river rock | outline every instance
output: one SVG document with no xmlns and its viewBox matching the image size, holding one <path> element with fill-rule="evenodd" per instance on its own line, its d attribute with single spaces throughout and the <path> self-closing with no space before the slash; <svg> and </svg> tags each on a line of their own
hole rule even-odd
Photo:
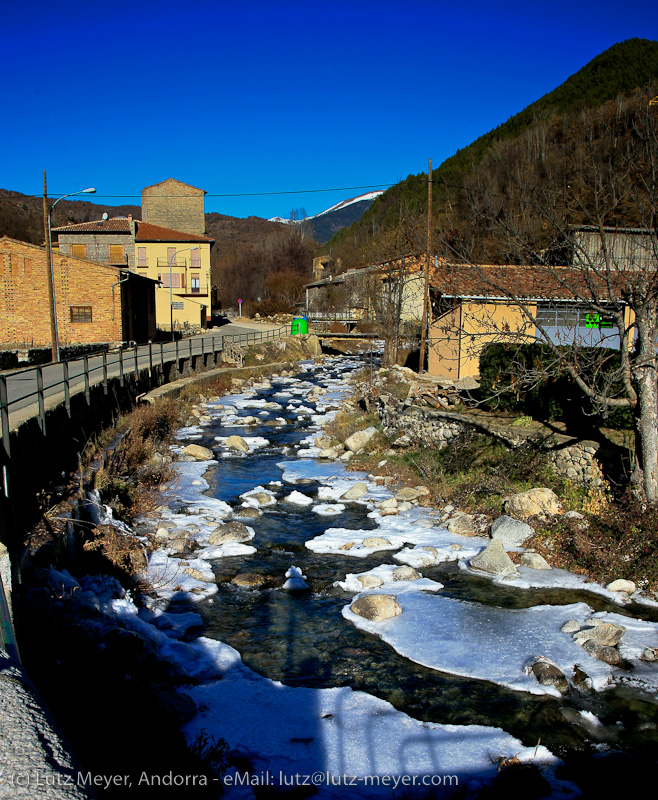
<svg viewBox="0 0 658 800">
<path fill-rule="evenodd" d="M 624 626 L 609 622 L 603 622 L 597 626 L 577 632 L 574 636 L 574 640 L 579 644 L 583 646 L 588 641 L 593 641 L 602 646 L 614 646 L 618 644 L 626 630 Z"/>
<path fill-rule="evenodd" d="M 513 576 L 517 575 L 516 567 L 505 550 L 501 540 L 493 539 L 489 544 L 482 552 L 475 556 L 470 560 L 469 565 L 472 569 L 491 575 L 502 576 L 506 575 Z"/>
<path fill-rule="evenodd" d="M 536 570 L 551 570 L 552 568 L 550 564 L 546 561 L 544 557 L 537 553 L 532 553 L 526 552 L 521 555 L 521 565 Z"/>
<path fill-rule="evenodd" d="M 210 583 L 214 582 L 214 578 L 203 572 L 195 568 L 191 567 L 183 567 L 182 572 L 199 581 L 206 583 Z"/>
<path fill-rule="evenodd" d="M 576 619 L 572 620 L 569 620 L 562 625 L 560 629 L 562 633 L 575 633 L 581 630 L 580 623 Z"/>
<path fill-rule="evenodd" d="M 231 582 L 239 587 L 254 588 L 258 588 L 265 584 L 268 580 L 265 576 L 253 573 L 240 573 L 233 577 Z"/>
<path fill-rule="evenodd" d="M 212 460 L 214 457 L 213 453 L 210 449 L 197 444 L 190 444 L 183 448 L 181 455 L 185 457 L 193 459 L 195 461 L 203 461 Z"/>
<path fill-rule="evenodd" d="M 618 579 L 608 584 L 605 588 L 609 591 L 616 592 L 624 592 L 630 594 L 634 593 L 636 591 L 637 587 L 635 583 L 629 580 L 622 579 Z"/>
<path fill-rule="evenodd" d="M 420 493 L 417 489 L 410 487 L 405 487 L 395 494 L 395 499 L 398 501 L 412 501 L 416 500 L 420 497 Z"/>
<path fill-rule="evenodd" d="M 566 694 L 569 689 L 569 684 L 565 675 L 556 664 L 548 659 L 543 658 L 539 658 L 532 664 L 532 671 L 540 684 L 555 687 L 562 694 Z"/>
<path fill-rule="evenodd" d="M 491 527 L 491 535 L 492 539 L 500 539 L 503 544 L 506 548 L 517 547 L 521 547 L 527 539 L 531 537 L 534 533 L 533 528 L 526 523 L 507 515 L 503 515 L 495 520 Z"/>
<path fill-rule="evenodd" d="M 389 547 L 392 543 L 387 539 L 382 537 L 376 536 L 371 536 L 364 539 L 362 543 L 364 547 L 371 548 L 376 548 Z"/>
<path fill-rule="evenodd" d="M 356 453 L 364 447 L 371 438 L 375 435 L 376 431 L 375 427 L 369 427 L 365 429 L 354 433 L 345 440 L 345 446 L 351 451 Z"/>
<path fill-rule="evenodd" d="M 266 492 L 259 492 L 261 491 L 249 494 L 246 498 L 248 500 L 255 500 L 260 506 L 267 505 L 271 505 L 276 503 L 276 499 L 270 494 Z"/>
<path fill-rule="evenodd" d="M 375 575 L 368 574 L 357 577 L 363 588 L 377 588 L 383 585 L 384 581 L 379 577 Z"/>
<path fill-rule="evenodd" d="M 616 647 L 603 645 L 591 639 L 582 644 L 584 651 L 589 655 L 613 666 L 618 666 L 621 662 L 621 657 Z"/>
<path fill-rule="evenodd" d="M 397 512 L 398 506 L 398 501 L 394 498 L 387 498 L 379 503 L 377 507 L 381 511 L 379 512 L 386 510 L 393 509 Z"/>
<path fill-rule="evenodd" d="M 536 516 L 544 519 L 558 514 L 560 510 L 560 504 L 557 495 L 551 490 L 547 488 L 536 488 L 504 498 L 504 508 L 507 514 L 513 517 L 526 518 Z"/>
<path fill-rule="evenodd" d="M 406 565 L 395 568 L 392 574 L 393 581 L 402 581 L 417 580 L 422 577 L 415 569 Z"/>
<path fill-rule="evenodd" d="M 453 518 L 448 522 L 447 529 L 450 533 L 471 537 L 472 536 L 479 536 L 485 533 L 489 526 L 489 521 L 485 514 L 464 514 Z"/>
<path fill-rule="evenodd" d="M 380 621 L 388 619 L 398 615 L 402 613 L 402 609 L 394 595 L 370 594 L 361 597 L 354 601 L 350 608 L 356 614 L 366 619 L 373 621 Z"/>
<path fill-rule="evenodd" d="M 253 536 L 247 526 L 240 522 L 232 521 L 216 527 L 211 533 L 209 537 L 209 544 L 214 545 L 221 545 L 230 542 L 245 542 L 250 540 Z"/>
<path fill-rule="evenodd" d="M 314 445 L 320 449 L 320 450 L 324 450 L 328 449 L 333 448 L 335 443 L 333 439 L 325 435 L 322 435 L 317 437 L 314 441 Z"/>
<path fill-rule="evenodd" d="M 236 511 L 234 515 L 241 518 L 254 519 L 258 519 L 263 514 L 258 509 L 252 508 L 243 508 L 237 511 Z"/>
<path fill-rule="evenodd" d="M 348 501 L 356 500 L 362 497 L 368 493 L 368 489 L 367 485 L 363 482 L 357 482 L 349 489 L 342 495 L 340 499 Z"/>
<path fill-rule="evenodd" d="M 231 435 L 226 439 L 225 444 L 226 447 L 243 453 L 249 453 L 249 447 L 246 442 L 241 436 L 235 435 Z"/>
</svg>

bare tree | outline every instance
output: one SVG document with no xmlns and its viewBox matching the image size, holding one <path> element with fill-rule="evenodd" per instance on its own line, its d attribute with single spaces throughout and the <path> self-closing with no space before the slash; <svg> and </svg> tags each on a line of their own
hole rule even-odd
<svg viewBox="0 0 658 800">
<path fill-rule="evenodd" d="M 546 343 L 553 355 L 552 364 L 520 374 L 521 387 L 535 386 L 548 370 L 569 375 L 587 397 L 601 409 L 634 408 L 636 423 L 635 465 L 631 480 L 635 490 L 651 503 L 658 503 L 658 365 L 656 342 L 658 335 L 658 241 L 656 219 L 658 204 L 658 120 L 647 99 L 635 100 L 583 115 L 549 144 L 543 122 L 537 138 L 529 136 L 499 151 L 462 194 L 473 223 L 470 235 L 460 236 L 450 224 L 450 212 L 444 216 L 448 224 L 437 234 L 452 265 L 450 280 L 456 284 L 480 286 L 482 296 L 502 298 L 522 316 L 523 324 L 515 326 L 491 319 L 489 336 L 497 323 L 501 339 L 528 338 L 529 329 Z M 619 366 L 614 375 L 604 368 L 610 351 L 586 347 L 578 327 L 548 323 L 538 299 L 553 297 L 556 310 L 568 308 L 587 320 L 607 320 L 613 325 L 620 355 Z M 488 250 L 500 264 L 501 253 L 509 266 L 483 267 Z M 556 331 L 569 332 L 568 341 L 556 336 Z"/>
</svg>

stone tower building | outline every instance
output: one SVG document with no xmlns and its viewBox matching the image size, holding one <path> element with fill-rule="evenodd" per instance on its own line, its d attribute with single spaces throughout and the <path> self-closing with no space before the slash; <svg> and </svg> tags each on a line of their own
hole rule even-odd
<svg viewBox="0 0 658 800">
<path fill-rule="evenodd" d="M 143 221 L 166 228 L 198 235 L 205 235 L 204 197 L 206 192 L 177 180 L 172 178 L 142 189 L 142 215 Z"/>
</svg>

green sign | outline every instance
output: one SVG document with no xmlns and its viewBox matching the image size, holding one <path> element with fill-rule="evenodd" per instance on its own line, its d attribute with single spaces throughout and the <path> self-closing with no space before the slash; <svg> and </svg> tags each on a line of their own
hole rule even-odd
<svg viewBox="0 0 658 800">
<path fill-rule="evenodd" d="M 614 325 L 612 318 L 601 317 L 598 313 L 586 313 L 585 327 L 593 329 L 612 328 Z"/>
</svg>

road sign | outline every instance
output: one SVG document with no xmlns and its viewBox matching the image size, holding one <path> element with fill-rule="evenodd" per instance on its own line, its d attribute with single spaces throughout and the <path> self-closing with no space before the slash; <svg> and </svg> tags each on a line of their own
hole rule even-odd
<svg viewBox="0 0 658 800">
<path fill-rule="evenodd" d="M 238 304 L 241 304 L 242 303 L 242 299 L 238 299 Z"/>
</svg>

